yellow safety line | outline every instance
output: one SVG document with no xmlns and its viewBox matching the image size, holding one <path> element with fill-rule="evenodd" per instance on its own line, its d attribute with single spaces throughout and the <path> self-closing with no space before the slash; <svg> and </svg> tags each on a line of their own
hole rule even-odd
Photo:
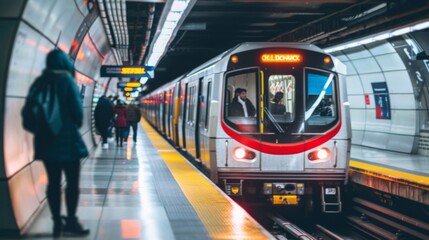
<svg viewBox="0 0 429 240">
<path fill-rule="evenodd" d="M 391 180 L 406 181 L 408 185 L 419 185 L 423 188 L 429 187 L 429 177 L 417 175 L 387 168 L 361 162 L 356 161 L 351 159 L 350 163 L 350 167 L 359 169 L 360 170 L 364 170 L 366 174 L 376 176 L 382 178 L 387 178 Z"/>
<path fill-rule="evenodd" d="M 192 206 L 205 226 L 209 234 L 212 239 L 269 239 L 271 238 L 268 232 L 258 224 L 239 206 L 235 203 L 228 201 L 223 194 L 218 191 L 209 180 L 200 173 L 183 157 L 170 145 L 143 119 L 141 123 L 144 129 L 166 164 L 185 195 Z"/>
</svg>

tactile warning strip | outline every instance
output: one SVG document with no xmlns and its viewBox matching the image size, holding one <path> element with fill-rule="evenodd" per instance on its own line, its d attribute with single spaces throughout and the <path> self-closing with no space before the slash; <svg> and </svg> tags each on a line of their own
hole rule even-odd
<svg viewBox="0 0 429 240">
<path fill-rule="evenodd" d="M 273 239 L 275 238 L 271 235 L 238 205 L 221 192 L 218 188 L 197 170 L 152 128 L 145 120 L 141 121 L 144 129 L 161 156 L 164 160 L 178 184 L 205 226 L 211 238 L 216 239 Z"/>
</svg>

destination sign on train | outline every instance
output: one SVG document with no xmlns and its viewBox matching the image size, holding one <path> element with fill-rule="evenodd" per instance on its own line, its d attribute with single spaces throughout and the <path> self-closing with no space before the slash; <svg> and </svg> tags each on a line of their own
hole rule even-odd
<svg viewBox="0 0 429 240">
<path fill-rule="evenodd" d="M 146 77 L 153 78 L 154 76 L 154 67 L 152 66 L 124 66 L 106 65 L 102 65 L 100 69 L 100 76 L 103 77 L 118 77 L 139 78 Z"/>
<path fill-rule="evenodd" d="M 302 62 L 302 56 L 299 54 L 286 54 L 274 53 L 270 53 L 268 54 L 263 54 L 261 57 L 261 61 L 267 63 L 297 63 Z"/>
</svg>

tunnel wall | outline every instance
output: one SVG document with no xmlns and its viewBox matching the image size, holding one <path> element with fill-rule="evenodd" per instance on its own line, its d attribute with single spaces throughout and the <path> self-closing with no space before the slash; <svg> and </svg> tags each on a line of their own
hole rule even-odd
<svg viewBox="0 0 429 240">
<path fill-rule="evenodd" d="M 0 161 L 0 235 L 17 235 L 22 233 L 43 205 L 46 197 L 45 193 L 47 181 L 46 173 L 41 162 L 33 160 L 33 136 L 22 128 L 20 112 L 29 88 L 33 82 L 42 72 L 45 67 L 45 57 L 57 44 L 58 48 L 71 55 L 75 59 L 76 81 L 81 94 L 84 110 L 84 121 L 80 132 L 88 149 L 92 149 L 99 139 L 94 135 L 92 111 L 94 104 L 100 95 L 105 93 L 116 94 L 116 83 L 118 79 L 99 78 L 99 68 L 102 63 L 116 64 L 117 62 L 108 43 L 104 30 L 98 15 L 94 22 L 87 18 L 91 12 L 84 0 L 33 0 L 21 1 L 10 1 L 8 5 L 0 10 L 0 43 L 3 49 L 0 55 L 0 70 L 1 104 L 0 108 L 2 115 L 2 157 Z"/>
<path fill-rule="evenodd" d="M 347 83 L 350 105 L 353 137 L 352 144 L 406 153 L 417 153 L 420 130 L 422 111 L 427 112 L 427 106 L 422 106 L 416 99 L 416 87 L 414 83 L 412 66 L 420 63 L 409 60 L 405 53 L 412 51 L 407 41 L 414 41 L 404 36 L 393 39 L 388 39 L 369 44 L 347 49 L 334 53 L 347 67 Z M 376 92 L 385 87 L 385 91 Z"/>
</svg>

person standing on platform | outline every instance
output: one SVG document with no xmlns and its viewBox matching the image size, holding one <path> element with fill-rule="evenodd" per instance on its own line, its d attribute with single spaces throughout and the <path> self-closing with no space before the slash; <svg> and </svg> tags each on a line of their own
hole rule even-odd
<svg viewBox="0 0 429 240">
<path fill-rule="evenodd" d="M 126 122 L 127 116 L 127 111 L 122 101 L 118 99 L 116 105 L 114 109 L 116 115 L 115 128 L 116 136 L 116 140 L 117 146 L 122 147 L 123 145 L 125 128 L 127 127 L 127 120 Z"/>
<path fill-rule="evenodd" d="M 133 102 L 131 102 L 127 107 L 127 125 L 128 133 L 131 126 L 133 130 L 133 141 L 136 142 L 137 142 L 137 125 L 141 118 L 141 113 L 139 107 Z M 127 136 L 124 137 L 127 138 Z"/>
<path fill-rule="evenodd" d="M 112 122 L 115 112 L 114 114 L 114 109 L 109 99 L 104 95 L 102 96 L 101 96 L 94 111 L 94 114 L 95 126 L 97 130 L 101 135 L 102 139 L 103 149 L 108 149 L 108 144 L 107 140 L 108 136 L 108 130 Z"/>
<path fill-rule="evenodd" d="M 54 86 L 55 101 L 58 101 L 60 116 L 56 120 L 56 122 L 46 122 L 48 125 L 35 132 L 34 139 L 35 159 L 42 160 L 48 177 L 47 192 L 47 199 L 54 223 L 53 230 L 53 236 L 58 237 L 63 233 L 84 236 L 89 234 L 90 230 L 83 228 L 76 217 L 79 195 L 80 159 L 88 156 L 88 151 L 83 141 L 78 129 L 82 126 L 83 118 L 83 113 L 82 100 L 74 78 L 74 68 L 69 56 L 60 50 L 56 49 L 47 54 L 46 67 L 41 76 L 37 78 L 31 87 L 29 93 L 33 92 L 37 85 L 41 83 Z M 65 196 L 67 212 L 67 217 L 61 217 L 61 181 L 62 173 L 64 173 L 67 185 L 66 184 Z M 54 133 L 51 131 L 54 125 L 58 127 L 58 131 Z"/>
</svg>

